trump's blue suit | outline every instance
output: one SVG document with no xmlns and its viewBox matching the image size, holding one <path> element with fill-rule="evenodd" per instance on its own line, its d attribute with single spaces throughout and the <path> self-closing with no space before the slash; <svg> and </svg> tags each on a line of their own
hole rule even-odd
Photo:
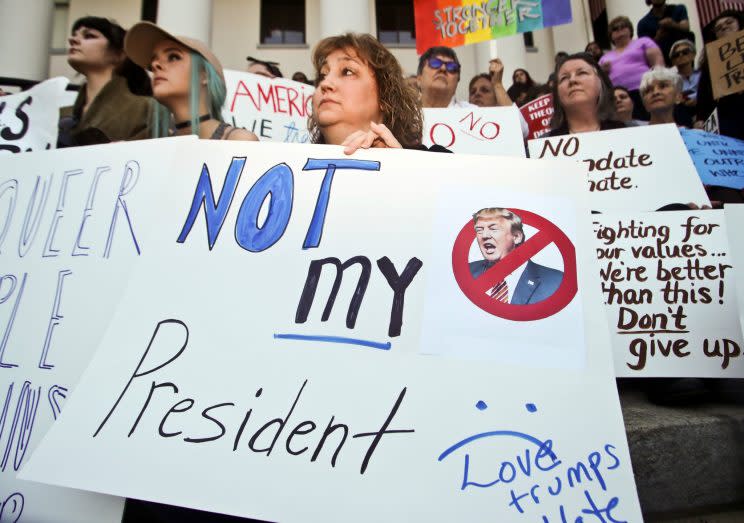
<svg viewBox="0 0 744 523">
<path fill-rule="evenodd" d="M 551 296 L 559 287 L 563 278 L 563 272 L 558 270 L 540 265 L 529 260 L 527 263 L 515 289 L 511 293 L 512 296 L 510 300 L 510 304 L 527 304 L 536 303 L 544 300 Z M 468 263 L 471 274 L 474 278 L 478 278 L 488 269 L 493 265 L 484 260 L 480 260 Z"/>
</svg>

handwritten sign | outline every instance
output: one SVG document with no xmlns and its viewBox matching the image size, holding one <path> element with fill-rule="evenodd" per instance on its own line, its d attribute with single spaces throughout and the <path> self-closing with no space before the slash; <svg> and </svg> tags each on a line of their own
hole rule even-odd
<svg viewBox="0 0 744 523">
<path fill-rule="evenodd" d="M 739 305 L 739 317 L 742 328 L 744 331 L 744 243 L 741 242 L 740 236 L 740 232 L 744 226 L 744 205 L 738 204 L 728 204 L 724 206 L 724 213 L 726 221 L 726 229 L 728 236 L 729 248 L 733 263 L 738 270 L 734 271 L 736 279 L 737 301 Z"/>
<path fill-rule="evenodd" d="M 225 121 L 235 126 L 245 128 L 255 133 L 260 141 L 269 141 L 293 143 L 310 143 L 310 138 L 307 127 L 308 116 L 312 110 L 312 95 L 314 88 L 306 84 L 281 78 L 270 79 L 261 75 L 231 70 L 224 70 L 227 94 L 222 114 Z"/>
<path fill-rule="evenodd" d="M 460 109 L 442 109 L 430 108 L 424 109 L 424 121 L 423 144 L 429 146 L 437 144 L 457 153 L 480 154 L 525 157 L 525 151 L 518 111 L 515 106 L 503 107 L 474 108 Z"/>
<path fill-rule="evenodd" d="M 616 374 L 621 377 L 639 376 L 744 377 L 744 358 L 741 353 L 743 345 L 738 315 L 735 269 L 730 253 L 723 210 L 707 210 L 603 215 L 595 217 L 596 251 L 600 267 L 601 285 L 612 335 Z"/>
<path fill-rule="evenodd" d="M 70 96 L 64 91 L 69 81 L 65 78 L 57 77 L 43 82 L 26 91 L 11 95 L 0 97 L 0 153 L 5 152 L 15 153 L 51 149 L 56 147 L 58 130 L 59 109 L 65 105 Z"/>
<path fill-rule="evenodd" d="M 0 415 L 0 445 L 5 456 L 0 464 L 2 515 L 10 521 L 63 521 L 120 521 L 124 500 L 19 481 L 14 476 L 48 429 L 58 417 L 105 330 L 125 284 L 130 266 L 149 249 L 143 239 L 148 219 L 144 201 L 166 193 L 161 183 L 163 173 L 169 171 L 175 144 L 197 142 L 189 137 L 185 141 L 181 138 L 3 156 L 0 162 L 0 379 L 0 400 L 5 406 Z"/>
<path fill-rule="evenodd" d="M 609 357 L 599 293 L 579 293 L 584 312 L 570 325 L 593 339 L 579 366 L 568 370 L 536 360 L 516 364 L 422 356 L 422 310 L 439 296 L 428 291 L 430 280 L 454 285 L 451 267 L 441 272 L 434 259 L 449 259 L 453 240 L 433 227 L 445 201 L 460 216 L 504 191 L 556 198 L 576 216 L 589 214 L 576 165 L 565 163 L 576 175 L 574 184 L 553 175 L 549 163 L 504 158 L 495 172 L 490 158 L 386 150 L 362 151 L 349 158 L 339 147 L 203 141 L 178 150 L 173 168 L 159 172 L 169 197 L 153 200 L 149 219 L 140 218 L 149 252 L 138 260 L 100 347 L 60 417 L 20 474 L 22 478 L 276 521 L 373 521 L 400 519 L 411 521 L 529 521 L 596 516 L 635 522 L 641 519 Z M 571 241 L 584 247 L 577 259 L 580 290 L 599 285 L 592 260 L 590 223 L 570 233 Z M 453 185 L 469 191 L 471 199 L 455 203 L 445 199 Z M 448 308 L 475 307 L 463 295 Z M 431 335 L 450 327 L 439 322 Z M 525 350 L 517 343 L 508 343 L 513 351 Z"/>
<path fill-rule="evenodd" d="M 729 137 L 697 130 L 681 129 L 680 132 L 702 182 L 707 185 L 721 186 L 737 189 L 744 189 L 744 141 Z"/>
<path fill-rule="evenodd" d="M 714 98 L 718 99 L 727 95 L 744 91 L 744 29 L 711 42 L 706 45 L 706 54 L 709 67 Z"/>
<path fill-rule="evenodd" d="M 676 126 L 670 124 L 638 127 L 537 139 L 528 141 L 530 156 L 534 158 L 563 158 L 581 161 L 586 173 L 592 209 L 603 212 L 629 210 L 652 211 L 673 203 L 709 205 L 709 201 Z"/>
<path fill-rule="evenodd" d="M 525 120 L 528 124 L 529 132 L 528 139 L 538 138 L 543 135 L 549 132 L 550 128 L 550 122 L 554 111 L 552 99 L 552 94 L 545 94 L 519 108 Z"/>
<path fill-rule="evenodd" d="M 497 2 L 465 2 L 461 0 L 414 0 L 414 4 L 417 52 L 420 55 L 431 46 L 441 46 L 456 47 L 525 32 L 533 31 L 556 25 L 570 23 L 572 19 L 570 0 L 501 0 Z"/>
</svg>

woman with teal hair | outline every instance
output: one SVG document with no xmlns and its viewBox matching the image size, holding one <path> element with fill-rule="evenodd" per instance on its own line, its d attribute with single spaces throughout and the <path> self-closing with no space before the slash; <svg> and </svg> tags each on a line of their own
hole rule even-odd
<svg viewBox="0 0 744 523">
<path fill-rule="evenodd" d="M 173 36 L 151 22 L 141 22 L 134 25 L 127 33 L 124 44 L 125 52 L 133 62 L 151 71 L 153 96 L 157 102 L 152 124 L 153 137 L 194 134 L 203 139 L 242 140 L 256 141 L 257 137 L 252 132 L 226 124 L 223 120 L 221 114 L 226 95 L 226 90 L 222 67 L 218 59 L 203 42 L 182 36 Z"/>
</svg>

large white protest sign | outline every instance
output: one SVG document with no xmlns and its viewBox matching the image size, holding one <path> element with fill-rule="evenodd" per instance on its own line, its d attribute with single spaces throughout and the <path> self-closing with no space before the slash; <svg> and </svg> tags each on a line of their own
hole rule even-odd
<svg viewBox="0 0 744 523">
<path fill-rule="evenodd" d="M 537 139 L 528 141 L 530 157 L 550 159 L 563 158 L 581 161 L 584 168 L 591 197 L 591 209 L 598 211 L 653 211 L 672 203 L 704 205 L 710 204 L 690 157 L 675 125 L 655 125 Z"/>
<path fill-rule="evenodd" d="M 65 90 L 69 80 L 62 77 L 57 77 L 43 82 L 26 91 L 11 95 L 0 97 L 0 153 L 6 151 L 13 153 L 51 149 L 56 147 L 58 131 L 59 109 L 64 106 L 69 99 L 69 94 Z"/>
<path fill-rule="evenodd" d="M 227 95 L 222 115 L 226 122 L 238 127 L 243 127 L 255 133 L 261 141 L 308 143 L 310 139 L 307 127 L 308 116 L 312 110 L 312 95 L 315 88 L 306 84 L 281 78 L 270 79 L 261 75 L 231 70 L 224 70 Z"/>
<path fill-rule="evenodd" d="M 616 374 L 621 377 L 636 376 L 744 377 L 744 359 L 741 355 L 742 337 L 738 316 L 735 270 L 729 250 L 723 210 L 613 214 L 594 216 L 597 255 L 603 295 L 613 342 Z"/>
<path fill-rule="evenodd" d="M 741 239 L 741 231 L 744 230 L 744 205 L 740 204 L 726 204 L 724 208 L 729 245 L 729 249 L 734 265 L 737 269 L 734 273 L 736 280 L 737 299 L 739 306 L 739 317 L 742 328 L 744 331 L 744 243 Z"/>
<path fill-rule="evenodd" d="M 480 154 L 525 157 L 525 152 L 518 109 L 514 105 L 509 107 L 461 108 L 424 108 L 424 121 L 423 144 L 429 147 L 436 144 L 457 153 Z"/>
<path fill-rule="evenodd" d="M 596 286 L 590 222 L 567 224 L 564 231 L 575 248 L 579 292 L 569 299 L 581 302 L 582 312 L 571 321 L 592 343 L 582 353 L 583 364 L 566 370 L 525 358 L 517 362 L 472 361 L 421 354 L 424 330 L 444 333 L 455 320 L 443 316 L 437 325 L 425 322 L 423 308 L 440 297 L 429 281 L 454 282 L 453 266 L 434 264 L 435 258 L 451 259 L 456 237 L 433 227 L 437 215 L 451 215 L 464 224 L 476 207 L 491 205 L 501 191 L 535 195 L 535 209 L 557 221 L 589 213 L 578 168 L 567 163 L 577 182 L 567 182 L 544 163 L 505 158 L 495 173 L 488 158 L 387 150 L 344 155 L 340 147 L 204 141 L 178 152 L 178 165 L 164 176 L 167 191 L 146 223 L 148 254 L 140 258 L 101 346 L 56 423 L 21 472 L 21 477 L 59 485 L 277 521 L 524 521 L 573 519 L 641 521 L 612 369 L 606 323 Z M 471 199 L 445 200 L 453 186 L 472 189 Z M 449 306 L 481 311 L 464 293 Z M 499 343 L 498 322 L 493 322 L 491 343 Z M 556 200 L 572 209 L 564 214 L 553 208 Z M 525 330 L 545 328 L 537 323 L 524 323 Z M 511 340 L 512 351 L 530 350 Z M 526 208 L 534 204 L 526 197 L 518 202 Z"/>
<path fill-rule="evenodd" d="M 0 159 L 0 358 L 0 390 L 5 404 L 0 417 L 0 448 L 3 456 L 0 468 L 3 488 L 0 494 L 2 521 L 58 521 L 120 521 L 123 500 L 21 481 L 13 477 L 62 410 L 102 336 L 125 285 L 130 266 L 149 250 L 144 237 L 152 217 L 145 214 L 157 207 L 151 203 L 167 196 L 162 184 L 169 172 L 176 144 L 195 143 L 197 139 L 182 138 L 51 151 L 32 154 L 8 155 Z"/>
</svg>

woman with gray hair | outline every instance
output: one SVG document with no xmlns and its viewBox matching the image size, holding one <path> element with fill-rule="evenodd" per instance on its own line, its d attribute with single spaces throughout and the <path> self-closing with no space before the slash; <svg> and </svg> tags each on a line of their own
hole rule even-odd
<svg viewBox="0 0 744 523">
<path fill-rule="evenodd" d="M 682 78 L 674 69 L 663 67 L 656 67 L 644 74 L 641 80 L 640 90 L 644 105 L 650 116 L 649 125 L 669 123 L 677 124 L 674 113 L 675 106 L 682 100 Z"/>
</svg>

